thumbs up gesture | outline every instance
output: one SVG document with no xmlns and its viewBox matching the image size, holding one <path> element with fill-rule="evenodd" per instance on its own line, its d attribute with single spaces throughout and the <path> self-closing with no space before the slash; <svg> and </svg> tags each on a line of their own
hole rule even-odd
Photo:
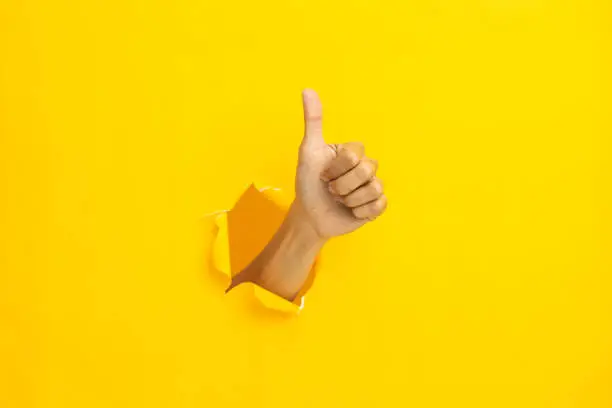
<svg viewBox="0 0 612 408">
<path fill-rule="evenodd" d="M 312 226 L 320 237 L 327 238 L 351 232 L 382 214 L 386 210 L 387 202 L 381 181 L 375 176 L 378 166 L 377 161 L 366 157 L 363 144 L 355 142 L 342 144 L 328 144 L 324 141 L 322 125 L 322 105 L 315 91 L 307 89 L 303 93 L 303 101 L 305 124 L 305 134 L 299 150 L 299 158 L 296 179 L 296 198 Z"/>
<path fill-rule="evenodd" d="M 302 290 L 318 254 L 329 238 L 351 232 L 383 213 L 387 203 L 380 180 L 376 177 L 377 161 L 365 157 L 362 143 L 325 144 L 322 131 L 322 107 L 317 94 L 311 90 L 304 90 L 303 97 L 305 124 L 305 134 L 300 147 L 296 179 L 296 197 L 281 226 L 264 249 L 246 268 L 233 278 L 229 290 L 245 282 L 253 282 L 293 302 Z"/>
</svg>

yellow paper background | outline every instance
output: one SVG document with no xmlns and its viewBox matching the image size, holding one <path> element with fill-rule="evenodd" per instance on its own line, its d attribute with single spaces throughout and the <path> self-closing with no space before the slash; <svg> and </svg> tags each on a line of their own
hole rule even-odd
<svg viewBox="0 0 612 408">
<path fill-rule="evenodd" d="M 73 407 L 612 407 L 611 119 L 611 7 L 605 0 L 235 1 L 123 1 L 3 0 L 0 4 L 0 407 Z M 325 107 L 325 131 L 330 143 L 361 139 L 380 163 L 390 202 L 387 215 L 363 230 L 330 243 L 305 308 L 299 318 L 281 318 L 235 296 L 223 296 L 223 285 L 210 270 L 209 251 L 212 235 L 203 215 L 225 207 L 253 180 L 290 190 L 301 131 L 300 89 L 307 86 L 319 90 Z"/>
</svg>

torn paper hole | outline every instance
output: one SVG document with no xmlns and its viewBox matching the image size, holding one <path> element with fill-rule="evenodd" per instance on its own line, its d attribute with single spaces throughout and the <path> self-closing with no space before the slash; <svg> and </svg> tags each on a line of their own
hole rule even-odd
<svg viewBox="0 0 612 408">
<path fill-rule="evenodd" d="M 247 266 L 264 248 L 281 225 L 290 204 L 289 200 L 280 189 L 268 187 L 264 188 L 257 188 L 253 183 L 244 192 L 236 202 L 231 210 L 220 212 L 216 217 L 217 232 L 213 245 L 213 266 L 227 277 L 229 281 Z M 291 302 L 252 283 L 245 283 L 252 287 L 254 296 L 266 307 L 279 311 L 294 313 L 300 312 L 304 305 L 304 294 L 310 287 L 314 279 L 314 266 L 300 294 Z"/>
</svg>

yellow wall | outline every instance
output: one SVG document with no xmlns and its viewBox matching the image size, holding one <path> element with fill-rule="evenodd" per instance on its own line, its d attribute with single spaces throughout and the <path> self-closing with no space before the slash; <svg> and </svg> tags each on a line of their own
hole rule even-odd
<svg viewBox="0 0 612 408">
<path fill-rule="evenodd" d="M 355 1 L 287 0 L 220 2 L 185 0 L 39 1 L 2 0 L 0 8 L 0 408 L 8 407 L 453 407 L 612 407 L 612 288 L 611 41 L 612 11 L 608 0 L 473 0 Z M 390 200 L 389 212 L 376 223 L 348 237 L 335 240 L 326 248 L 318 277 L 300 318 L 285 319 L 222 293 L 224 281 L 209 269 L 210 230 L 202 216 L 228 206 L 251 180 L 290 189 L 301 130 L 300 90 L 307 86 L 319 90 L 326 110 L 326 137 L 333 142 L 361 140 L 380 161 Z"/>
</svg>

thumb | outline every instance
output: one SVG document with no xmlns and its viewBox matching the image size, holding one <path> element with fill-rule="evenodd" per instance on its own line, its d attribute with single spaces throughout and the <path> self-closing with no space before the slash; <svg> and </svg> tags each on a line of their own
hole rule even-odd
<svg viewBox="0 0 612 408">
<path fill-rule="evenodd" d="M 303 102 L 305 129 L 304 138 L 302 142 L 303 145 L 312 145 L 313 143 L 320 144 L 324 144 L 322 129 L 322 106 L 319 97 L 315 91 L 311 89 L 305 89 L 302 94 Z"/>
</svg>

